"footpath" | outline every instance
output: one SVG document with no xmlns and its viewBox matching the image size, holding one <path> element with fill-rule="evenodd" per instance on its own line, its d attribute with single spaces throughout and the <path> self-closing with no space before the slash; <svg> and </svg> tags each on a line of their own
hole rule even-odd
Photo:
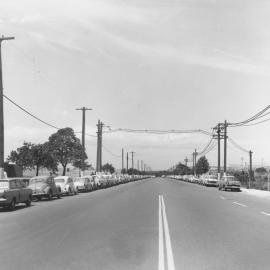
<svg viewBox="0 0 270 270">
<path fill-rule="evenodd" d="M 253 189 L 251 189 L 241 188 L 242 192 L 248 195 L 252 195 L 258 197 L 266 199 L 269 199 L 270 201 L 270 192 L 268 191 Z"/>
</svg>

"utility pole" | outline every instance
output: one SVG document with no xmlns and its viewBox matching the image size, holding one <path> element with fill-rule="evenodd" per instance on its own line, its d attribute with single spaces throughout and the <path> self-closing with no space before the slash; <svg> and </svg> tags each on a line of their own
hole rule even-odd
<svg viewBox="0 0 270 270">
<path fill-rule="evenodd" d="M 193 167 L 192 166 L 193 170 L 193 176 L 194 174 L 194 159 L 195 153 L 193 151 L 192 155 Z"/>
<path fill-rule="evenodd" d="M 143 171 L 143 160 L 141 160 L 141 171 Z"/>
<path fill-rule="evenodd" d="M 100 161 L 99 163 L 100 167 L 100 172 L 102 169 L 102 135 L 104 123 L 102 122 L 100 122 L 100 157 L 99 155 Z"/>
<path fill-rule="evenodd" d="M 98 129 L 97 132 L 97 151 L 96 166 L 96 172 L 100 172 L 100 168 L 99 164 L 100 160 L 100 120 L 98 120 L 97 129 Z"/>
<path fill-rule="evenodd" d="M 97 155 L 96 170 L 97 172 L 101 172 L 102 166 L 102 129 L 104 125 L 104 123 L 103 123 L 99 120 L 98 119 L 97 129 L 98 127 L 97 136 Z"/>
<path fill-rule="evenodd" d="M 128 169 L 129 162 L 128 164 L 129 160 L 128 153 L 127 151 L 127 157 L 126 155 L 127 163 L 127 173 L 128 171 L 129 167 Z"/>
<path fill-rule="evenodd" d="M 124 150 L 122 147 L 122 172 L 120 173 L 123 173 L 124 167 Z"/>
<path fill-rule="evenodd" d="M 184 160 L 185 162 L 185 166 L 187 166 L 188 159 L 187 156 Z"/>
<path fill-rule="evenodd" d="M 1 38 L 0 36 L 0 176 L 2 180 L 4 177 L 4 117 L 3 98 L 3 87 L 2 68 L 2 57 L 1 53 L 2 41 L 8 40 L 12 40 L 15 38 L 13 37 L 6 37 L 2 36 Z"/>
<path fill-rule="evenodd" d="M 82 145 L 81 162 L 81 171 L 83 172 L 85 169 L 85 154 L 84 156 L 85 148 L 85 112 L 88 110 L 92 110 L 91 108 L 81 107 L 83 108 L 78 108 L 75 110 L 81 110 L 82 112 Z"/>
<path fill-rule="evenodd" d="M 196 160 L 198 153 L 195 148 L 194 157 L 194 174 L 196 177 Z"/>
<path fill-rule="evenodd" d="M 225 119 L 224 126 L 224 174 L 226 177 L 227 165 L 227 122 Z"/>
<path fill-rule="evenodd" d="M 135 152 L 133 151 L 131 152 L 130 152 L 132 156 L 132 172 L 134 168 L 134 156 Z"/>
<path fill-rule="evenodd" d="M 220 128 L 220 124 L 218 124 L 217 128 L 218 146 L 218 182 L 220 179 L 220 138 L 221 140 L 220 135 L 221 130 Z"/>
<path fill-rule="evenodd" d="M 250 149 L 249 153 L 250 165 L 249 174 L 250 178 L 249 176 L 249 182 L 248 187 L 249 189 L 252 181 L 253 174 L 252 169 L 252 155 L 253 153 Z"/>
</svg>

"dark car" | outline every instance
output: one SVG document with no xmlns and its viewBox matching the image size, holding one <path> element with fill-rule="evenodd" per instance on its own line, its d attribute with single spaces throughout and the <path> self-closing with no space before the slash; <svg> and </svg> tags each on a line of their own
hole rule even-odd
<svg viewBox="0 0 270 270">
<path fill-rule="evenodd" d="M 43 198 L 48 198 L 46 199 L 50 200 L 54 197 L 60 198 L 61 196 L 61 190 L 60 188 L 56 186 L 54 179 L 52 176 L 37 176 L 32 178 L 31 178 L 29 182 L 29 186 L 28 187 L 32 189 L 33 193 L 32 192 L 32 197 L 37 199 L 40 200 Z"/>
</svg>

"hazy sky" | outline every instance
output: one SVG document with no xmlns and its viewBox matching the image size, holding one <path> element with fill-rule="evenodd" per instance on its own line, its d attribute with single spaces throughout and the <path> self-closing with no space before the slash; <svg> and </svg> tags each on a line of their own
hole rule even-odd
<svg viewBox="0 0 270 270">
<path fill-rule="evenodd" d="M 19 104 L 46 121 L 59 127 L 72 127 L 76 131 L 81 131 L 81 112 L 74 109 L 84 106 L 94 108 L 87 113 L 87 133 L 95 135 L 98 118 L 113 128 L 154 129 L 204 129 L 210 131 L 217 123 L 226 120 L 235 122 L 247 119 L 269 104 L 270 92 L 270 1 L 259 0 L 108 0 L 0 0 L 0 35 L 15 36 L 15 41 L 5 41 L 2 46 L 4 93 Z M 204 135 L 161 135 L 115 133 L 104 135 L 104 146 L 116 155 L 121 155 L 122 146 L 127 151 L 136 151 L 135 160 L 142 159 L 154 169 L 162 168 L 166 169 L 192 153 L 194 149 L 201 150 L 210 139 Z M 22 145 L 23 141 L 42 143 L 55 131 L 24 114 L 5 100 L 5 155 Z M 234 128 L 229 129 L 229 135 L 240 145 L 253 151 L 255 164 L 270 164 L 270 154 L 267 150 L 270 146 L 270 121 L 257 126 Z M 241 163 L 241 157 L 248 163 L 248 156 L 231 146 L 228 155 L 228 164 Z M 96 138 L 86 137 L 86 145 L 90 163 L 95 165 L 96 153 Z M 121 167 L 121 159 L 105 151 L 103 162 L 111 162 L 117 167 Z M 216 149 L 207 155 L 212 165 L 216 165 Z"/>
</svg>

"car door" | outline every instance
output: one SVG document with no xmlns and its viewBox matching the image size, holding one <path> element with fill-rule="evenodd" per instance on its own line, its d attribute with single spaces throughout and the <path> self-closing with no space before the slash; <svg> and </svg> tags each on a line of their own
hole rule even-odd
<svg viewBox="0 0 270 270">
<path fill-rule="evenodd" d="M 23 184 L 22 180 L 18 179 L 16 181 L 16 185 L 18 190 L 19 196 L 19 201 L 17 202 L 24 202 L 26 200 L 26 196 L 24 186 L 24 182 Z"/>
<path fill-rule="evenodd" d="M 15 198 L 17 203 L 18 202 L 20 201 L 19 194 L 19 190 L 15 179 L 11 180 L 10 181 L 10 195 L 12 199 L 11 200 L 14 198 Z"/>
<path fill-rule="evenodd" d="M 57 188 L 53 177 L 50 177 L 51 187 L 54 195 L 58 194 L 59 192 L 58 188 Z"/>
<path fill-rule="evenodd" d="M 75 187 L 73 181 L 73 179 L 71 178 L 69 178 L 68 181 L 70 187 L 73 194 L 75 191 Z"/>
</svg>

